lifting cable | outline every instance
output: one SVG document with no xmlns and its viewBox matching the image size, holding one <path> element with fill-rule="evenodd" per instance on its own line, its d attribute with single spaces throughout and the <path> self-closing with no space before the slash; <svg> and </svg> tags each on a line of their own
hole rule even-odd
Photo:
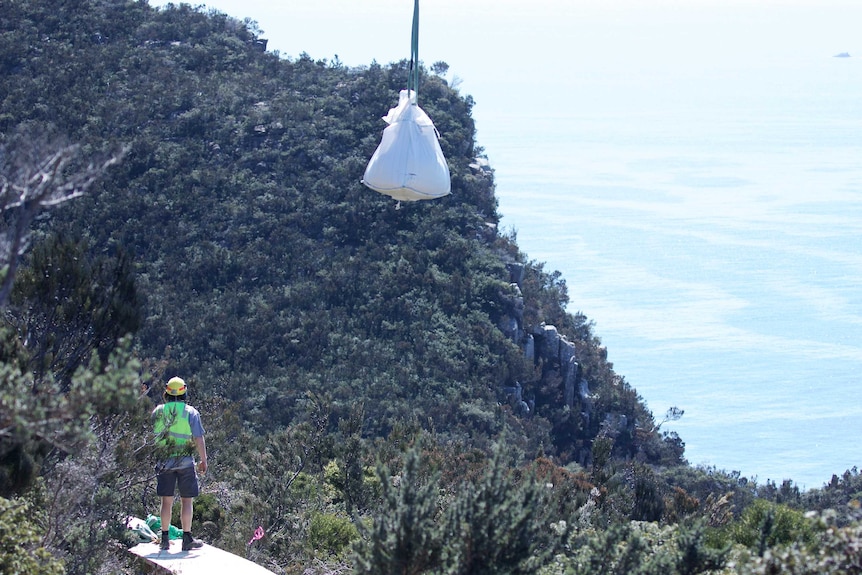
<svg viewBox="0 0 862 575">
<path fill-rule="evenodd" d="M 408 89 L 408 95 L 412 91 L 414 98 L 414 104 L 418 105 L 419 71 L 418 41 L 419 31 L 419 0 L 414 0 L 414 10 L 412 26 L 411 49 L 411 55 L 407 87 Z"/>
</svg>

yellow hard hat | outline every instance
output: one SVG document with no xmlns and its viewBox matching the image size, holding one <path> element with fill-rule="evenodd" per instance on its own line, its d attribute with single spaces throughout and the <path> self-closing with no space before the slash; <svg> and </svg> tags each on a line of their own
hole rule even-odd
<svg viewBox="0 0 862 575">
<path fill-rule="evenodd" d="M 169 395 L 174 396 L 178 396 L 182 395 L 186 393 L 186 384 L 184 380 L 178 377 L 173 377 L 167 383 L 165 392 Z"/>
</svg>

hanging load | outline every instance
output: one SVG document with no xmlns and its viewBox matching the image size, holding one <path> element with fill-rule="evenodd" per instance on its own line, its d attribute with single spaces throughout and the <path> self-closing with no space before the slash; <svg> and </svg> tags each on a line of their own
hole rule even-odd
<svg viewBox="0 0 862 575">
<path fill-rule="evenodd" d="M 438 198 L 449 194 L 451 186 L 449 169 L 439 144 L 435 127 L 428 116 L 416 103 L 415 91 L 401 90 L 398 107 L 392 108 L 384 120 L 390 125 L 384 130 L 381 142 L 368 164 L 363 179 L 364 184 L 375 191 L 388 195 L 397 200 L 412 201 Z"/>
<path fill-rule="evenodd" d="M 418 48 L 418 0 L 414 0 L 414 10 L 410 70 L 407 89 L 400 92 L 398 105 L 383 118 L 389 125 L 384 129 L 381 142 L 367 165 L 362 182 L 371 189 L 400 201 L 412 201 L 433 199 L 448 195 L 451 190 L 450 172 L 438 140 L 439 135 L 430 118 L 418 105 L 418 79 L 419 71 Z"/>
</svg>

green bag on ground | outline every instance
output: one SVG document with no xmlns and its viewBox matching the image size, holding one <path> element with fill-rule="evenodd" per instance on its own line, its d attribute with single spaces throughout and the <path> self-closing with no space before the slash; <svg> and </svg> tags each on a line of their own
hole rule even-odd
<svg viewBox="0 0 862 575">
<path fill-rule="evenodd" d="M 130 516 L 126 520 L 126 527 L 133 532 L 132 533 L 137 542 L 147 543 L 157 541 L 159 536 L 155 534 L 145 521 L 139 518 Z"/>
<path fill-rule="evenodd" d="M 146 522 L 149 527 L 156 533 L 160 533 L 161 529 L 161 522 L 160 517 L 152 515 L 148 515 Z M 172 525 L 169 528 L 169 539 L 173 540 L 178 539 L 182 539 L 183 535 L 182 530 Z"/>
</svg>

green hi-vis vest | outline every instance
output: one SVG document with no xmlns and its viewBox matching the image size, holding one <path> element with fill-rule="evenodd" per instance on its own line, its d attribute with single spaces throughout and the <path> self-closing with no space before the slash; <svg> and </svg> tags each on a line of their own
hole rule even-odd
<svg viewBox="0 0 862 575">
<path fill-rule="evenodd" d="M 157 412 L 154 424 L 154 429 L 156 436 L 156 444 L 161 447 L 172 449 L 171 455 L 179 457 L 192 454 L 192 433 L 185 402 L 173 401 L 160 406 L 161 409 Z"/>
</svg>

